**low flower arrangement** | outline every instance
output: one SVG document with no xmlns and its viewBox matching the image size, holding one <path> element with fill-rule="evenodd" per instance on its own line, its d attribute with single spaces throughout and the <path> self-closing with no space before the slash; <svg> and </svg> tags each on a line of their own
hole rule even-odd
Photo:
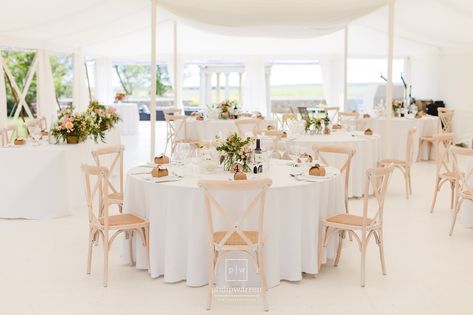
<svg viewBox="0 0 473 315">
<path fill-rule="evenodd" d="M 90 133 L 90 127 L 92 123 L 91 117 L 85 113 L 74 113 L 73 109 L 64 109 L 59 112 L 58 120 L 56 124 L 51 131 L 51 135 L 55 137 L 58 141 L 61 140 L 71 144 L 78 143 L 86 140 Z"/>
<path fill-rule="evenodd" d="M 232 133 L 224 140 L 217 138 L 217 146 L 216 150 L 221 153 L 220 160 L 220 164 L 223 164 L 225 171 L 231 171 L 232 165 L 236 163 L 240 164 L 245 172 L 250 172 L 249 161 L 253 151 L 254 138 L 250 137 L 243 139 L 236 134 L 237 133 Z"/>
<path fill-rule="evenodd" d="M 108 130 L 113 128 L 120 120 L 120 116 L 116 113 L 116 109 L 113 107 L 107 107 L 96 102 L 91 102 L 88 108 L 86 113 L 93 119 L 93 123 L 90 129 L 90 134 L 94 139 L 96 143 L 99 139 L 103 142 L 105 139 L 105 132 Z"/>
<path fill-rule="evenodd" d="M 327 114 L 325 117 L 319 117 L 309 116 L 305 121 L 305 129 L 306 133 L 308 132 L 317 133 L 321 133 L 323 132 L 323 128 L 328 126 L 330 123 L 330 119 Z"/>
<path fill-rule="evenodd" d="M 226 100 L 218 104 L 216 108 L 220 111 L 219 118 L 222 119 L 236 119 L 238 115 L 239 111 L 237 102 L 235 101 Z"/>
</svg>

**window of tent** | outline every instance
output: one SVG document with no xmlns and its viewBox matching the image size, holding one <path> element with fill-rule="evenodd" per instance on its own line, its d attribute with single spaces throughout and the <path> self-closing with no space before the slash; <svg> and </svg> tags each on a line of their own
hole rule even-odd
<svg viewBox="0 0 473 315">
<path fill-rule="evenodd" d="M 72 92 L 73 84 L 73 56 L 70 54 L 50 54 L 50 60 L 52 73 L 54 82 L 56 97 L 60 106 L 66 106 L 72 104 L 73 90 Z"/>
<path fill-rule="evenodd" d="M 317 61 L 313 61 L 293 62 L 289 61 L 287 62 L 275 62 L 270 65 L 269 81 L 270 103 L 272 109 L 304 107 L 314 107 L 325 102 L 322 77 L 322 73 L 320 65 Z"/>
<path fill-rule="evenodd" d="M 372 113 L 375 106 L 386 101 L 386 96 L 387 63 L 387 59 L 361 59 L 348 59 L 348 66 L 347 76 L 348 86 L 348 111 L 354 111 Z M 402 82 L 401 75 L 405 79 L 404 59 L 393 59 L 393 99 L 398 99 L 402 100 L 404 97 L 404 86 Z"/>
</svg>

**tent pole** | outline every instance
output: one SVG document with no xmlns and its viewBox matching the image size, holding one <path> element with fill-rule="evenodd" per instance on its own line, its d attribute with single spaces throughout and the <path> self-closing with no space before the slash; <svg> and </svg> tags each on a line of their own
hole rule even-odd
<svg viewBox="0 0 473 315">
<path fill-rule="evenodd" d="M 174 107 L 180 107 L 180 104 L 178 104 L 179 96 L 178 98 L 178 93 L 180 93 L 180 89 L 178 87 L 178 49 L 177 28 L 177 23 L 175 20 L 173 23 L 173 58 L 174 80 L 173 84 L 174 88 L 174 97 L 173 99 L 174 103 Z"/>
<path fill-rule="evenodd" d="M 386 98 L 386 116 L 387 120 L 386 127 L 386 134 L 385 145 L 384 149 L 385 157 L 390 157 L 392 152 L 391 144 L 392 142 L 392 115 L 393 87 L 393 57 L 394 35 L 394 18 L 395 0 L 390 0 L 388 7 L 388 17 L 388 35 L 387 68 Z"/>
<path fill-rule="evenodd" d="M 343 67 L 344 74 L 343 72 L 344 77 L 343 98 L 343 108 L 344 112 L 349 110 L 348 101 L 348 84 L 347 80 L 348 66 L 348 26 L 346 26 L 344 32 L 344 69 Z"/>
<path fill-rule="evenodd" d="M 150 103 L 150 143 L 150 161 L 153 161 L 155 155 L 156 143 L 156 135 L 155 131 L 156 127 L 156 89 L 157 69 L 156 46 L 156 20 L 157 0 L 151 0 L 151 59 L 150 72 L 151 76 Z"/>
</svg>

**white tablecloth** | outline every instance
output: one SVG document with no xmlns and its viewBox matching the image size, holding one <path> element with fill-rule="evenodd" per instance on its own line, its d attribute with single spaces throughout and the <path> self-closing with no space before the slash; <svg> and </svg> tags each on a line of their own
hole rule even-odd
<svg viewBox="0 0 473 315">
<path fill-rule="evenodd" d="M 138 134 L 139 124 L 139 113 L 137 104 L 133 103 L 116 103 L 116 109 L 122 120 L 118 124 L 120 131 L 121 135 L 134 135 Z"/>
<path fill-rule="evenodd" d="M 187 136 L 190 140 L 194 140 L 205 141 L 214 140 L 216 136 L 220 134 L 222 137 L 226 137 L 230 133 L 237 132 L 237 128 L 234 120 L 221 120 L 211 119 L 200 121 L 196 120 L 192 118 L 188 118 L 186 125 L 187 131 Z M 262 120 L 260 126 L 261 129 L 266 129 L 268 125 L 277 126 L 277 122 L 273 120 Z M 183 131 L 178 134 L 178 139 L 182 139 L 184 136 Z"/>
<path fill-rule="evenodd" d="M 419 138 L 422 136 L 431 136 L 440 132 L 440 126 L 438 117 L 432 116 L 425 116 L 421 119 L 411 118 L 402 118 L 398 117 L 392 118 L 391 155 L 392 156 L 384 158 L 390 158 L 404 160 L 406 159 L 406 146 L 408 130 L 413 127 L 417 128 L 416 136 L 414 137 L 413 152 L 414 161 L 417 157 L 419 145 Z M 369 119 L 363 120 L 365 125 L 381 136 L 382 142 L 388 141 L 385 128 L 386 124 L 386 118 L 371 118 Z M 426 149 L 425 150 L 422 155 L 422 159 L 429 159 L 428 153 Z"/>
<path fill-rule="evenodd" d="M 23 146 L 7 147 L 0 148 L 0 190 L 1 194 L 0 211 L 0 218 L 48 219 L 70 215 L 79 207 L 85 206 L 85 194 L 80 167 L 82 163 L 94 164 L 91 154 L 93 148 L 103 145 L 102 143 L 96 144 L 90 140 L 85 143 L 72 145 L 64 144 L 49 144 L 45 142 L 38 146 L 27 144 Z M 107 144 L 116 144 L 120 143 L 119 129 L 114 129 L 108 133 L 106 138 Z"/>
<path fill-rule="evenodd" d="M 185 178 L 179 182 L 155 183 L 145 180 L 142 175 L 132 175 L 128 174 L 126 183 L 124 211 L 144 216 L 150 220 L 150 243 L 151 277 L 155 278 L 164 275 L 165 282 L 175 282 L 185 280 L 189 286 L 201 286 L 208 283 L 208 266 L 209 254 L 207 220 L 203 194 L 197 186 L 198 178 Z M 289 171 L 295 171 L 292 167 L 285 165 L 286 161 L 273 161 L 271 168 L 272 187 L 267 192 L 264 224 L 267 237 L 264 249 L 264 256 L 268 286 L 273 287 L 283 280 L 297 281 L 302 279 L 302 272 L 313 274 L 318 273 L 317 260 L 318 250 L 319 222 L 321 218 L 338 213 L 344 212 L 343 199 L 343 184 L 341 176 L 336 176 L 322 182 L 305 182 L 297 181 L 289 176 Z M 135 237 L 135 255 L 137 268 L 147 269 L 145 250 Z M 223 207 L 237 207 L 241 199 L 231 196 L 225 199 Z M 207 178 L 230 178 L 230 173 L 222 173 L 218 175 L 207 175 Z M 333 259 L 334 253 L 333 244 L 330 245 L 328 257 Z M 131 173 L 150 169 L 136 167 Z M 125 260 L 127 251 L 124 246 Z"/>
<path fill-rule="evenodd" d="M 344 145 L 354 148 L 356 152 L 351 162 L 350 178 L 349 185 L 349 197 L 361 197 L 363 194 L 364 185 L 366 177 L 366 170 L 370 168 L 376 167 L 380 156 L 380 137 L 376 135 L 368 136 L 356 132 L 350 133 L 341 130 L 328 135 L 302 135 L 289 138 L 288 142 L 294 142 L 303 147 L 305 147 L 308 154 L 313 154 L 312 146 L 315 144 L 320 145 Z M 328 163 L 332 166 L 341 167 L 346 159 L 339 156 L 341 155 L 324 154 Z"/>
</svg>

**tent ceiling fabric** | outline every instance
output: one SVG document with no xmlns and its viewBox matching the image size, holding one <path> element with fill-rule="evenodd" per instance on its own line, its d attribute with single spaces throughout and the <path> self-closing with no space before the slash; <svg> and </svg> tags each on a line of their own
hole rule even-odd
<svg viewBox="0 0 473 315">
<path fill-rule="evenodd" d="M 159 0 L 159 5 L 195 26 L 210 31 L 235 36 L 244 36 L 285 37 L 292 38 L 315 37 L 331 33 L 342 29 L 352 21 L 373 11 L 387 4 L 388 0 L 280 0 L 268 2 L 267 0 L 241 0 L 237 1 L 231 0 Z"/>
</svg>

